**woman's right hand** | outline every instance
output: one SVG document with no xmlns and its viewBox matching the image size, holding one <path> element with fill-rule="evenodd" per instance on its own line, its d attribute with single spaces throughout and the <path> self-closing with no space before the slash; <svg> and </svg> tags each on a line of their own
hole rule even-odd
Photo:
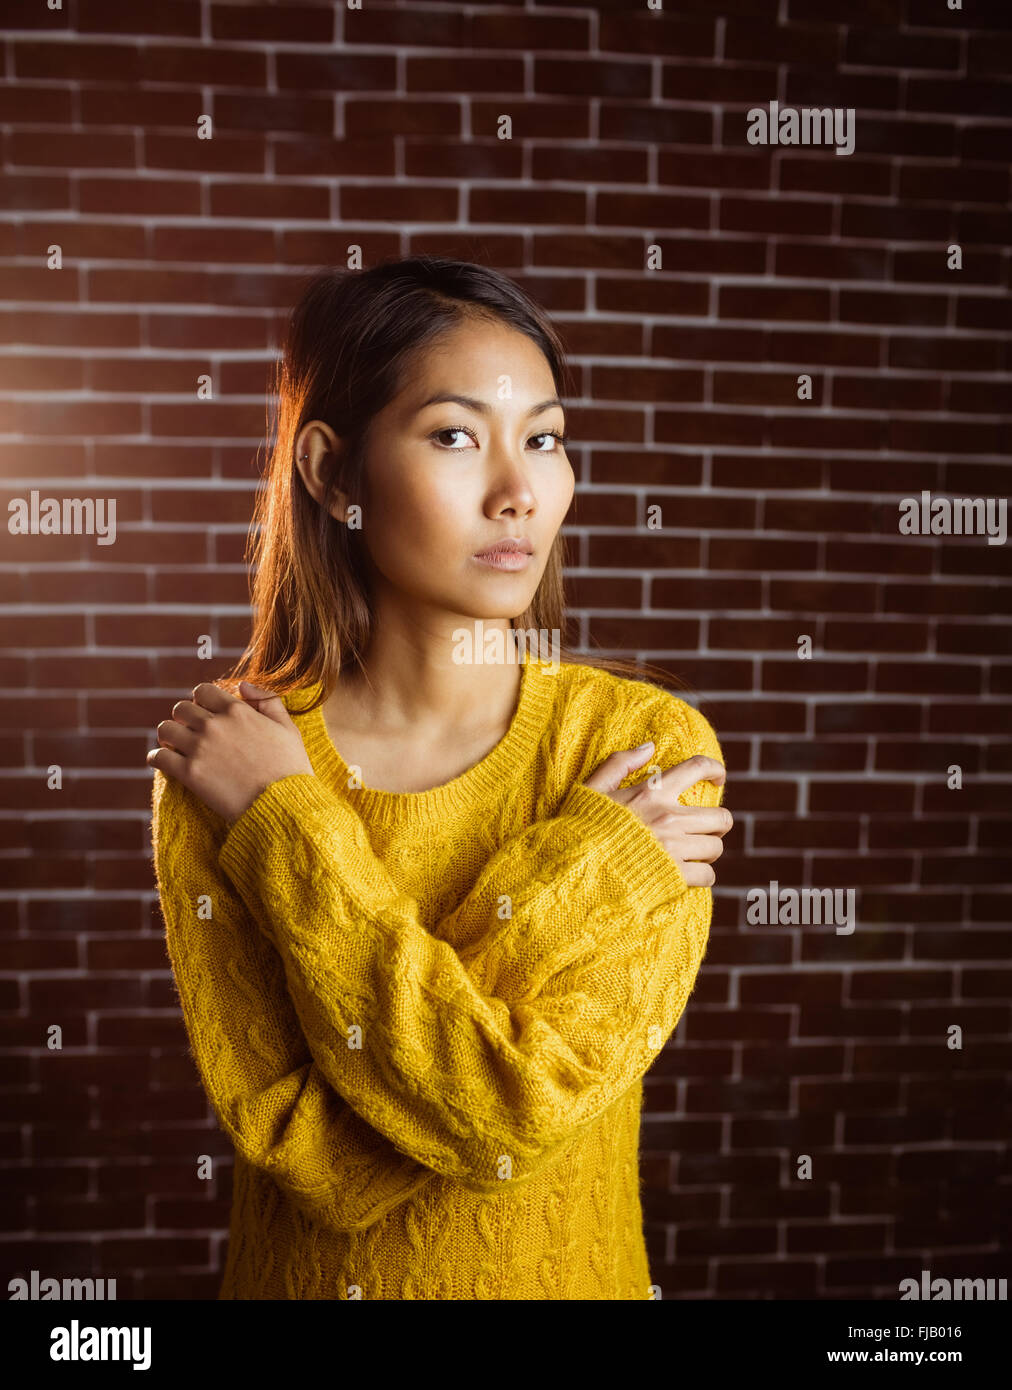
<svg viewBox="0 0 1012 1390">
<path fill-rule="evenodd" d="M 723 852 L 722 837 L 734 826 L 733 818 L 727 808 L 684 806 L 678 800 L 680 794 L 699 781 L 706 780 L 721 786 L 726 780 L 726 768 L 719 761 L 704 755 L 696 755 L 662 772 L 657 787 L 650 786 L 651 778 L 628 788 L 620 788 L 619 784 L 647 761 L 655 750 L 652 742 L 638 749 L 618 751 L 610 755 L 582 784 L 604 794 L 633 811 L 654 835 L 677 865 L 689 886 L 712 886 L 717 879 L 711 865 Z"/>
</svg>

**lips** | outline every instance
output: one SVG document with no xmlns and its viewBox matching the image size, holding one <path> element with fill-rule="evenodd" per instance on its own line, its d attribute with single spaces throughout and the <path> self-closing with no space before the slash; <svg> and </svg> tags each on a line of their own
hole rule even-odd
<svg viewBox="0 0 1012 1390">
<path fill-rule="evenodd" d="M 475 553 L 476 557 L 488 557 L 503 554 L 533 554 L 533 545 L 525 538 L 514 538 L 510 537 L 497 542 L 493 545 Z"/>
</svg>

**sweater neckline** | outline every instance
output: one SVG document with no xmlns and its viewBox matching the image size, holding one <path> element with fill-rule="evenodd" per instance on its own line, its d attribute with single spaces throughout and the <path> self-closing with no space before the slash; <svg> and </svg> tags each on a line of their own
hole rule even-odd
<svg viewBox="0 0 1012 1390">
<path fill-rule="evenodd" d="M 328 783 L 346 795 L 362 818 L 376 824 L 407 821 L 419 823 L 444 821 L 448 816 L 470 813 L 501 797 L 503 785 L 514 780 L 519 767 L 530 759 L 540 739 L 554 695 L 554 681 L 561 671 L 524 652 L 518 697 L 512 720 L 504 736 L 481 760 L 448 782 L 420 792 L 396 792 L 368 787 L 350 788 L 351 770 L 329 735 L 321 704 L 307 713 L 304 737 L 312 763 Z"/>
</svg>

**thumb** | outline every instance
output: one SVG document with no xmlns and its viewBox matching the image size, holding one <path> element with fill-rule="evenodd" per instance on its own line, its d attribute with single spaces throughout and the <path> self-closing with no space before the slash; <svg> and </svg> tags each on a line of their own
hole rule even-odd
<svg viewBox="0 0 1012 1390">
<path fill-rule="evenodd" d="M 244 700 L 255 707 L 259 712 L 281 725 L 288 726 L 293 724 L 280 696 L 256 686 L 245 680 L 240 680 L 239 689 Z"/>
<path fill-rule="evenodd" d="M 654 743 L 649 741 L 632 750 L 621 750 L 612 754 L 585 780 L 584 785 L 589 788 L 607 793 L 616 790 L 629 773 L 643 766 L 649 759 L 654 750 Z"/>
</svg>

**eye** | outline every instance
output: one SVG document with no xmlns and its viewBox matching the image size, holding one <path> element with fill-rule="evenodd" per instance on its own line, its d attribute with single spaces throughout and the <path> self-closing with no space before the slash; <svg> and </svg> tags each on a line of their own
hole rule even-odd
<svg viewBox="0 0 1012 1390">
<path fill-rule="evenodd" d="M 533 451 L 546 453 L 561 452 L 569 441 L 569 434 L 552 431 L 546 431 L 528 437 L 535 440 L 555 439 L 558 443 L 558 448 L 538 448 Z M 464 426 L 453 426 L 435 432 L 428 437 L 433 440 L 439 440 L 443 435 L 464 434 L 477 443 L 473 431 Z M 443 446 L 447 452 L 460 452 L 465 450 L 467 446 Z"/>
<path fill-rule="evenodd" d="M 546 439 L 551 438 L 558 441 L 558 449 L 539 449 L 538 452 L 560 452 L 566 446 L 569 441 L 569 434 L 552 431 L 547 431 L 531 437 L 537 439 Z"/>
<path fill-rule="evenodd" d="M 442 435 L 464 434 L 473 439 L 474 437 L 473 433 L 465 427 L 461 426 L 457 427 L 447 427 L 432 434 L 430 438 L 437 441 Z M 448 451 L 458 452 L 463 451 L 466 446 L 448 446 Z"/>
</svg>

